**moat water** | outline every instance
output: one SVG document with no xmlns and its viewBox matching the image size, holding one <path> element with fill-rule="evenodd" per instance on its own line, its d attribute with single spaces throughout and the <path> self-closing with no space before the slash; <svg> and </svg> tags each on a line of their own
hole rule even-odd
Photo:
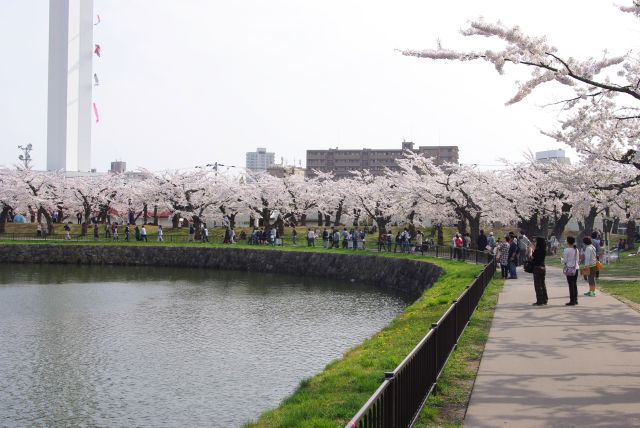
<svg viewBox="0 0 640 428">
<path fill-rule="evenodd" d="M 0 426 L 116 426 L 161 427 L 196 426 L 235 427 L 256 419 L 261 413 L 276 406 L 295 390 L 300 381 L 322 371 L 324 366 L 387 325 L 408 303 L 406 297 L 389 294 L 367 285 L 282 275 L 174 268 L 27 265 L 0 265 Z"/>
</svg>

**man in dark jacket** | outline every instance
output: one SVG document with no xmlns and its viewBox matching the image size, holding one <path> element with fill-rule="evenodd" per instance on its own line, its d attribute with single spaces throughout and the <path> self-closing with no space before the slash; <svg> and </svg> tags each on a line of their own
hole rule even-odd
<svg viewBox="0 0 640 428">
<path fill-rule="evenodd" d="M 484 232 L 484 230 L 480 230 L 480 234 L 477 240 L 477 247 L 478 251 L 484 251 L 486 250 L 487 242 L 487 238 Z"/>
</svg>

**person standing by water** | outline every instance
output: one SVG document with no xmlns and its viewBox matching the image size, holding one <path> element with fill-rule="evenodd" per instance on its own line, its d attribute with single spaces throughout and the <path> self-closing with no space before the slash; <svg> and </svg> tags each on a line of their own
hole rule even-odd
<svg viewBox="0 0 640 428">
<path fill-rule="evenodd" d="M 589 291 L 584 293 L 585 296 L 594 297 L 596 296 L 596 269 L 597 253 L 595 248 L 590 237 L 583 237 L 583 243 L 585 244 L 584 253 L 584 262 L 583 275 L 587 278 L 589 286 Z"/>
<path fill-rule="evenodd" d="M 535 248 L 531 256 L 534 268 L 533 275 L 535 292 L 536 294 L 536 302 L 532 304 L 536 306 L 546 305 L 548 301 L 548 298 L 545 281 L 546 271 L 545 265 L 546 245 L 546 240 L 541 237 L 535 237 Z"/>
<path fill-rule="evenodd" d="M 577 281 L 579 269 L 579 251 L 575 243 L 575 238 L 571 236 L 567 236 L 567 248 L 564 249 L 561 261 L 564 265 L 563 272 L 565 274 L 569 288 L 570 301 L 565 305 L 570 306 L 578 305 L 578 300 Z"/>
</svg>

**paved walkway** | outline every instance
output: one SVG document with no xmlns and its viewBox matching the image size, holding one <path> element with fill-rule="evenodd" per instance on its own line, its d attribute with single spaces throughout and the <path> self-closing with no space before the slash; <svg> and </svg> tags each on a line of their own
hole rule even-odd
<svg viewBox="0 0 640 428">
<path fill-rule="evenodd" d="M 596 297 L 585 297 L 586 283 L 579 278 L 579 306 L 565 307 L 568 300 L 568 287 L 560 269 L 548 268 L 546 281 L 549 295 L 549 305 L 540 307 L 530 306 L 535 300 L 532 275 L 519 272 L 519 279 L 507 281 L 501 294 L 464 423 L 465 427 L 612 427 L 640 426 L 640 314 L 612 297 L 598 292 Z"/>
</svg>

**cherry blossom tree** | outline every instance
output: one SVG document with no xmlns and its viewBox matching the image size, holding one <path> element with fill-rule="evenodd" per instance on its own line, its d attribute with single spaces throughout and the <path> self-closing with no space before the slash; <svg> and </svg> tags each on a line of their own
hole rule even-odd
<svg viewBox="0 0 640 428">
<path fill-rule="evenodd" d="M 20 191 L 19 181 L 15 170 L 3 169 L 0 172 L 0 233 L 4 233 L 7 220 L 14 211 L 24 197 L 24 192 Z"/>
<path fill-rule="evenodd" d="M 291 205 L 290 196 L 287 192 L 281 180 L 266 173 L 254 173 L 247 176 L 246 182 L 244 186 L 244 194 L 243 203 L 250 213 L 261 218 L 265 228 L 269 228 L 271 224 L 271 218 L 278 216 L 283 212 L 286 212 Z"/>
<path fill-rule="evenodd" d="M 106 222 L 111 208 L 117 205 L 121 209 L 118 200 L 119 192 L 122 188 L 121 175 L 111 174 L 104 176 L 90 176 L 68 177 L 65 180 L 65 188 L 68 193 L 69 197 L 66 205 L 74 208 L 83 213 L 85 220 L 82 224 L 81 235 L 87 235 L 88 227 L 91 218 L 96 217 L 101 220 Z"/>
<path fill-rule="evenodd" d="M 397 194 L 397 184 L 388 175 L 374 175 L 366 170 L 364 171 L 352 171 L 353 176 L 352 183 L 347 199 L 353 201 L 355 206 L 375 221 L 377 227 L 381 233 L 385 232 L 387 226 L 393 221 L 398 221 L 402 216 L 399 205 L 396 203 L 395 198 Z"/>
<path fill-rule="evenodd" d="M 63 197 L 64 187 L 62 184 L 64 180 L 63 176 L 61 172 L 45 172 L 28 169 L 20 169 L 15 172 L 17 185 L 22 192 L 24 196 L 23 202 L 31 215 L 31 221 L 40 221 L 43 216 L 47 225 L 47 229 L 49 234 L 53 233 L 53 220 L 51 213 L 63 205 L 64 195 Z"/>
<path fill-rule="evenodd" d="M 519 84 L 516 93 L 506 104 L 514 104 L 524 99 L 541 85 L 554 82 L 572 90 L 574 95 L 561 101 L 564 113 L 560 120 L 560 127 L 556 130 L 546 130 L 545 134 L 576 149 L 586 162 L 593 165 L 591 169 L 602 168 L 607 169 L 623 166 L 627 171 L 618 179 L 611 182 L 597 182 L 593 185 L 604 190 L 620 189 L 637 186 L 640 182 L 640 71 L 640 57 L 629 49 L 616 56 L 610 56 L 606 53 L 600 57 L 580 60 L 573 57 L 560 55 L 558 49 L 547 42 L 545 38 L 525 35 L 518 27 L 508 27 L 500 23 L 489 23 L 482 20 L 472 21 L 461 33 L 465 36 L 478 36 L 496 39 L 504 44 L 503 50 L 493 50 L 463 52 L 440 48 L 433 50 L 403 50 L 403 55 L 435 60 L 469 61 L 480 60 L 493 64 L 498 73 L 503 74 L 507 64 L 531 68 L 531 74 L 527 80 Z M 640 3 L 636 0 L 630 5 L 620 7 L 620 11 L 640 17 Z"/>
</svg>

